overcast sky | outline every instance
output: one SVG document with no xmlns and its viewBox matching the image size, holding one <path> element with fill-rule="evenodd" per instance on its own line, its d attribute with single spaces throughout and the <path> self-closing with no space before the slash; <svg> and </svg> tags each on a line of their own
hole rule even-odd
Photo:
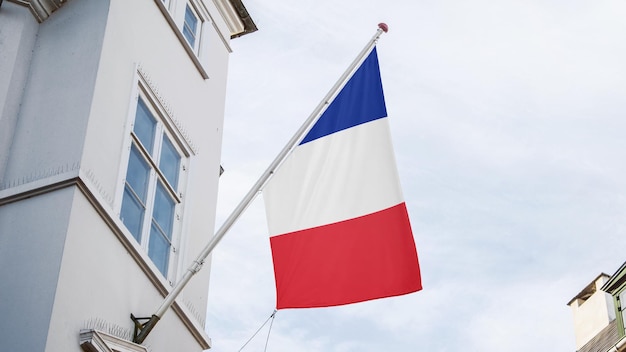
<svg viewBox="0 0 626 352">
<path fill-rule="evenodd" d="M 244 0 L 246 6 L 260 31 L 232 41 L 222 163 L 226 170 L 220 181 L 217 225 L 225 219 L 374 33 L 379 22 L 387 22 L 390 31 L 379 40 L 378 54 L 399 171 L 420 260 L 424 290 L 410 295 L 332 308 L 279 311 L 274 321 L 267 351 L 473 351 L 482 352 L 575 351 L 573 321 L 568 301 L 603 271 L 611 275 L 626 259 L 626 12 L 624 0 L 415 1 L 327 0 L 304 1 Z M 213 252 L 207 327 L 215 352 L 238 351 L 275 309 L 274 278 L 263 202 L 260 196 Z M 268 326 L 242 351 L 263 351 Z"/>
</svg>

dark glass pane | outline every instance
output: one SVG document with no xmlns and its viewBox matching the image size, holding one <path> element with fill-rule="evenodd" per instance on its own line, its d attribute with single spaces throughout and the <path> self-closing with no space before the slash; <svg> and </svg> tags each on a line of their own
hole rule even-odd
<svg viewBox="0 0 626 352">
<path fill-rule="evenodd" d="M 120 217 L 124 224 L 140 244 L 141 241 L 141 236 L 143 217 L 145 210 L 143 205 L 130 190 L 127 184 L 125 188 L 123 198 Z"/>
<path fill-rule="evenodd" d="M 186 39 L 193 48 L 195 44 L 195 39 L 193 34 L 192 33 L 188 28 L 186 24 L 183 29 L 183 33 Z"/>
<path fill-rule="evenodd" d="M 141 202 L 145 204 L 150 169 L 148 164 L 143 157 L 137 147 L 133 144 L 131 148 L 126 178 L 126 181 L 137 195 L 141 201 Z"/>
<path fill-rule="evenodd" d="M 185 15 L 185 19 L 183 29 L 183 34 L 191 46 L 195 48 L 195 40 L 197 28 L 197 24 L 198 20 L 192 9 L 187 4 Z"/>
<path fill-rule="evenodd" d="M 143 145 L 151 155 L 153 151 L 153 146 L 156 127 L 157 122 L 142 99 L 140 97 L 138 101 L 135 119 L 134 129 L 133 130 Z"/>
<path fill-rule="evenodd" d="M 165 238 L 165 237 L 155 224 L 153 223 L 151 227 L 148 254 L 151 259 L 164 276 L 167 277 L 167 272 L 169 257 L 170 247 L 170 243 Z"/>
<path fill-rule="evenodd" d="M 167 180 L 174 189 L 177 189 L 177 185 L 180 165 L 181 158 L 177 151 L 167 136 L 164 135 L 161 154 L 159 164 L 159 168 L 164 175 Z"/>
<path fill-rule="evenodd" d="M 153 218 L 158 224 L 165 233 L 165 236 L 171 241 L 172 226 L 173 222 L 174 214 L 175 203 L 166 191 L 162 184 L 159 182 L 157 186 L 154 205 Z"/>
</svg>

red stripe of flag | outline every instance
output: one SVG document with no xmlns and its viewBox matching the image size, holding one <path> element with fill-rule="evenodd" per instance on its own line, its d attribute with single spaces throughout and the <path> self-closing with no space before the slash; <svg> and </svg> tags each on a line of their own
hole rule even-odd
<svg viewBox="0 0 626 352">
<path fill-rule="evenodd" d="M 368 215 L 331 224 L 271 237 L 270 241 L 274 263 L 277 294 L 277 309 L 290 308 L 325 307 L 411 293 L 421 289 L 421 283 L 418 260 L 405 203 L 401 203 L 393 207 Z"/>
</svg>

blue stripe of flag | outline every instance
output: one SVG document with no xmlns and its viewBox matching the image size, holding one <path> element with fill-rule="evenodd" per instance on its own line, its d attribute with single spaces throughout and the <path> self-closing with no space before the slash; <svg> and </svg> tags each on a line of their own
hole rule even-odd
<svg viewBox="0 0 626 352">
<path fill-rule="evenodd" d="M 376 49 L 375 46 L 373 50 L 322 115 L 300 144 L 301 145 L 336 132 L 387 116 Z"/>
</svg>

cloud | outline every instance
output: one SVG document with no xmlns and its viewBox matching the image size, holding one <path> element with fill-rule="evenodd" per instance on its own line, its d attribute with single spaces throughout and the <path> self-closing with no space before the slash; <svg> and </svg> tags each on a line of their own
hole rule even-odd
<svg viewBox="0 0 626 352">
<path fill-rule="evenodd" d="M 279 311 L 273 326 L 268 351 L 484 351 L 574 350 L 573 323 L 566 302 L 602 271 L 612 272 L 624 260 L 621 248 L 626 244 L 626 141 L 622 135 L 626 125 L 623 113 L 626 109 L 626 42 L 619 36 L 626 31 L 626 4 L 620 1 L 426 1 L 358 2 L 321 0 L 289 3 L 246 1 L 246 6 L 261 30 L 233 41 L 222 162 L 226 170 L 220 181 L 218 224 L 224 219 L 322 98 L 376 29 L 377 22 L 386 21 L 391 29 L 378 43 L 383 82 L 400 176 L 413 227 L 423 275 L 424 290 L 411 295 L 325 309 Z M 272 266 L 262 201 L 257 199 L 213 253 L 207 324 L 216 352 L 238 350 L 272 312 L 275 299 Z M 267 326 L 244 351 L 264 349 Z"/>
</svg>

